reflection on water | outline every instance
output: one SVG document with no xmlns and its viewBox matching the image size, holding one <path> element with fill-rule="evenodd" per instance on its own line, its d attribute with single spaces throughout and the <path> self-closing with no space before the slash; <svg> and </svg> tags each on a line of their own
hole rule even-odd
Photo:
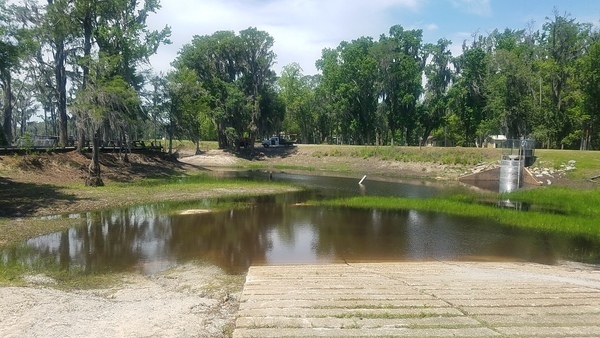
<svg viewBox="0 0 600 338">
<path fill-rule="evenodd" d="M 598 262 L 598 244 L 580 239 L 567 239 L 509 228 L 481 220 L 418 211 L 387 211 L 305 206 L 298 204 L 309 199 L 362 193 L 357 180 L 350 179 L 298 176 L 276 175 L 276 179 L 292 181 L 305 181 L 305 185 L 319 188 L 312 191 L 250 198 L 251 205 L 249 209 L 190 215 L 165 215 L 157 205 L 79 215 L 83 226 L 63 232 L 31 239 L 23 247 L 5 251 L 2 255 L 3 262 L 16 261 L 28 265 L 54 264 L 63 269 L 79 269 L 87 272 L 135 270 L 150 273 L 192 260 L 209 261 L 231 272 L 243 272 L 252 264 L 293 264 L 395 260 L 521 260 L 552 263 L 559 259 L 579 259 Z M 370 194 L 427 197 L 438 194 L 441 189 L 425 185 L 371 181 L 365 183 L 364 193 Z"/>
</svg>

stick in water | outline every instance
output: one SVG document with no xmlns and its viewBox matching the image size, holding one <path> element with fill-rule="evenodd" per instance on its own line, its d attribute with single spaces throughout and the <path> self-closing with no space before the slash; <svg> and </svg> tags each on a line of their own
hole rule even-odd
<svg viewBox="0 0 600 338">
<path fill-rule="evenodd" d="M 367 176 L 368 175 L 364 175 L 362 179 L 360 180 L 359 185 L 363 183 L 363 182 Z"/>
</svg>

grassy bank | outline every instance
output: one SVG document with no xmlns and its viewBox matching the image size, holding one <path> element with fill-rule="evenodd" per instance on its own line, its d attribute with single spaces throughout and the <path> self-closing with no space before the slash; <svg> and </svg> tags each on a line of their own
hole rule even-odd
<svg viewBox="0 0 600 338">
<path fill-rule="evenodd" d="M 29 207 L 31 214 L 25 217 L 0 218 L 0 248 L 12 246 L 29 238 L 69 228 L 80 223 L 79 220 L 66 217 L 54 218 L 41 218 L 41 216 L 75 213 L 128 207 L 144 204 L 165 203 L 170 212 L 194 205 L 194 201 L 216 198 L 231 198 L 280 193 L 299 189 L 290 185 L 268 182 L 256 182 L 243 180 L 215 178 L 204 174 L 195 174 L 181 177 L 136 180 L 130 183 L 116 183 L 100 188 L 86 187 L 82 185 L 73 185 L 62 187 L 55 187 L 54 196 L 46 196 L 43 201 Z M 20 191 L 25 194 L 36 194 L 35 188 Z M 13 199 L 17 202 L 28 198 L 28 195 Z"/>
<path fill-rule="evenodd" d="M 299 144 L 294 149 L 290 148 L 281 156 L 274 155 L 267 159 L 242 165 L 243 168 L 254 169 L 288 169 L 310 171 L 319 170 L 337 172 L 353 172 L 358 170 L 362 173 L 369 173 L 368 167 L 377 168 L 379 164 L 384 166 L 390 163 L 407 164 L 419 164 L 424 168 L 423 173 L 416 173 L 421 177 L 433 177 L 444 176 L 444 170 L 453 169 L 454 177 L 480 164 L 498 163 L 502 155 L 502 149 L 450 147 L 426 147 L 343 145 L 311 145 Z M 600 151 L 551 150 L 535 149 L 536 161 L 533 166 L 553 170 L 563 170 L 571 161 L 575 161 L 575 169 L 564 173 L 566 178 L 576 181 L 587 181 L 592 178 L 600 175 Z M 264 150 L 259 147 L 255 151 L 264 152 L 269 156 L 269 150 Z M 388 172 L 393 172 L 395 167 L 391 167 Z"/>
<path fill-rule="evenodd" d="M 453 215 L 474 217 L 486 219 L 506 225 L 549 232 L 583 236 L 600 240 L 600 211 L 598 207 L 600 203 L 600 189 L 582 191 L 573 189 L 553 187 L 547 187 L 534 190 L 528 190 L 499 196 L 500 200 L 508 200 L 525 203 L 531 206 L 530 211 L 526 212 L 498 207 L 494 202 L 490 203 L 490 194 L 484 197 L 476 195 L 454 195 L 428 199 L 421 199 L 394 197 L 375 197 L 367 196 L 318 202 L 315 203 L 331 206 L 358 208 L 369 208 L 393 210 L 413 210 L 439 212 Z"/>
</svg>

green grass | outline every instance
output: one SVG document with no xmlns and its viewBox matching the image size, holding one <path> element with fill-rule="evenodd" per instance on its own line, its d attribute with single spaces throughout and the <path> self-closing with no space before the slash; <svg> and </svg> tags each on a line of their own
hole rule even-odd
<svg viewBox="0 0 600 338">
<path fill-rule="evenodd" d="M 253 181 L 241 179 L 226 179 L 214 177 L 203 173 L 199 174 L 172 177 L 168 178 L 155 178 L 143 179 L 128 183 L 118 183 L 108 186 L 100 188 L 109 191 L 126 193 L 131 196 L 154 196 L 164 193 L 170 193 L 177 192 L 182 198 L 179 200 L 184 201 L 187 200 L 183 194 L 188 193 L 209 192 L 217 189 L 226 193 L 229 197 L 256 195 L 261 191 L 270 190 L 277 192 L 294 189 L 292 185 L 279 182 L 275 182 Z M 151 202 L 153 199 L 143 199 L 139 203 Z M 84 186 L 83 189 L 91 189 Z"/>
<path fill-rule="evenodd" d="M 600 189 L 583 191 L 564 188 L 547 187 L 534 190 L 522 191 L 512 194 L 502 195 L 501 198 L 534 204 L 534 211 L 525 212 L 497 207 L 489 203 L 489 194 L 485 198 L 475 195 L 454 195 L 425 199 L 420 199 L 396 197 L 376 197 L 368 196 L 312 202 L 316 204 L 339 207 L 384 209 L 391 210 L 414 210 L 444 213 L 454 215 L 482 218 L 506 225 L 549 232 L 583 236 L 600 239 L 600 212 L 598 206 L 600 202 Z"/>
<path fill-rule="evenodd" d="M 475 165 L 484 162 L 495 161 L 499 159 L 501 153 L 499 149 L 456 148 L 411 147 L 371 146 L 326 146 L 321 150 L 317 150 L 312 155 L 319 158 L 328 157 L 346 157 L 366 159 L 372 158 L 384 160 L 403 162 L 414 162 L 431 163 L 447 165 Z"/>
<path fill-rule="evenodd" d="M 584 151 L 562 150 L 556 150 L 536 149 L 535 153 L 537 160 L 534 166 L 553 169 L 561 169 L 561 165 L 566 164 L 572 160 L 576 161 L 575 166 L 577 170 L 570 171 L 567 175 L 567 177 L 578 180 L 591 178 L 600 175 L 600 151 Z"/>
<path fill-rule="evenodd" d="M 501 160 L 502 149 L 481 148 L 445 147 L 424 147 L 386 146 L 363 146 L 341 145 L 301 145 L 308 149 L 313 149 L 312 156 L 318 158 L 326 158 L 330 157 L 356 159 L 375 159 L 391 161 L 429 163 L 468 168 L 483 163 L 493 163 Z M 567 172 L 567 177 L 574 180 L 586 180 L 600 175 L 600 151 L 555 150 L 535 149 L 537 159 L 533 166 L 558 170 L 572 160 L 576 161 L 576 170 Z"/>
</svg>

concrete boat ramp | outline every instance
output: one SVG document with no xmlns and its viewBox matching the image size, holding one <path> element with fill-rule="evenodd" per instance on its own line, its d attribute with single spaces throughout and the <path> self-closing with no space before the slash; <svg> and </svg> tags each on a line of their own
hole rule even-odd
<svg viewBox="0 0 600 338">
<path fill-rule="evenodd" d="M 552 266 L 531 263 L 501 262 L 395 262 L 391 263 L 358 263 L 325 265 L 261 266 L 250 267 L 241 297 L 240 307 L 233 337 L 448 337 L 538 336 L 545 337 L 559 336 L 600 337 L 600 270 L 599 266 L 573 265 L 567 264 Z"/>
</svg>

